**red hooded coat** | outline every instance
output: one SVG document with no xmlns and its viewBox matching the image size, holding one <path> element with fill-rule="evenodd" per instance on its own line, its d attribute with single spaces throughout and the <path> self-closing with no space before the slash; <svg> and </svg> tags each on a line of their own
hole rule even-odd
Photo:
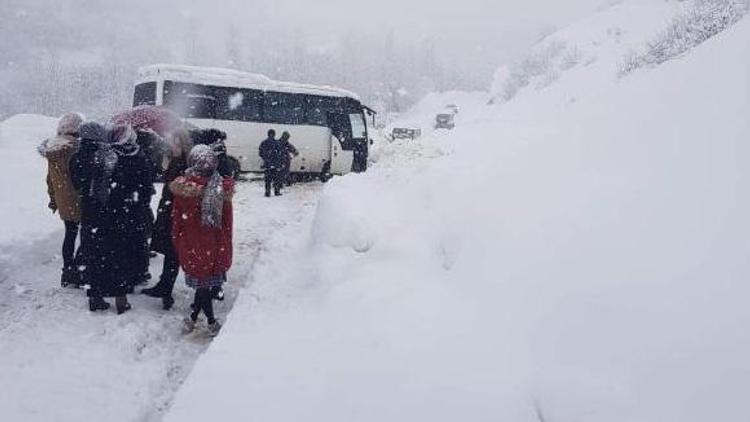
<svg viewBox="0 0 750 422">
<path fill-rule="evenodd" d="M 225 194 L 222 217 L 222 228 L 207 227 L 202 224 L 201 214 L 202 190 L 208 183 L 208 177 L 190 177 L 179 177 L 170 184 L 170 189 L 174 195 L 174 199 L 172 211 L 172 237 L 179 261 L 185 273 L 192 278 L 203 279 L 222 275 L 231 268 L 233 251 L 232 247 L 233 213 L 231 200 L 234 188 L 234 180 L 230 178 L 224 178 L 223 187 Z"/>
</svg>

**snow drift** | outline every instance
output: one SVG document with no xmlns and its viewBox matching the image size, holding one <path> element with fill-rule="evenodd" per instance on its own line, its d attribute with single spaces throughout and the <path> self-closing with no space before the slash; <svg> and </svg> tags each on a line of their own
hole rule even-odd
<svg viewBox="0 0 750 422">
<path fill-rule="evenodd" d="M 744 399 L 750 388 L 750 308 L 746 306 L 750 268 L 750 171 L 745 160 L 750 154 L 750 22 L 746 18 L 679 59 L 617 79 L 617 62 L 627 50 L 649 39 L 679 11 L 675 3 L 629 1 L 551 37 L 571 46 L 581 39 L 598 40 L 594 61 L 571 67 L 539 87 L 480 111 L 450 134 L 416 142 L 443 153 L 386 155 L 371 172 L 334 180 L 325 190 L 309 233 L 288 251 L 273 249 L 256 266 L 254 285 L 243 293 L 223 332 L 185 383 L 167 420 L 177 421 L 245 417 L 258 420 L 605 421 L 696 421 L 737 419 L 746 413 Z M 609 27 L 614 22 L 637 22 L 621 31 L 633 40 L 616 52 Z"/>
</svg>

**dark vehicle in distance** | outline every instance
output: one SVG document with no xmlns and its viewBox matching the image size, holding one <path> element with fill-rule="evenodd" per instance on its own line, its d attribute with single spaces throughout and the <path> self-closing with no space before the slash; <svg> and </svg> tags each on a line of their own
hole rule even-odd
<svg viewBox="0 0 750 422">
<path fill-rule="evenodd" d="M 455 128 L 455 114 L 438 114 L 436 117 L 435 129 L 447 129 L 451 130 Z"/>
<path fill-rule="evenodd" d="M 403 128 L 392 128 L 391 138 L 392 140 L 401 139 L 406 139 L 413 140 L 421 136 L 421 129 Z"/>
</svg>

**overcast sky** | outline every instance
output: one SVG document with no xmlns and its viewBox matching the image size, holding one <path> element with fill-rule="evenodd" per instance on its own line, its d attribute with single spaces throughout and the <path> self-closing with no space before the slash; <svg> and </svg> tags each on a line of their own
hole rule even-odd
<svg viewBox="0 0 750 422">
<path fill-rule="evenodd" d="M 491 56 L 484 58 L 493 61 L 525 48 L 539 36 L 540 32 L 554 26 L 561 26 L 591 13 L 604 4 L 612 3 L 612 0 L 383 0 L 369 1 L 343 0 L 265 0 L 261 2 L 236 0 L 232 9 L 233 16 L 247 16 L 251 21 L 253 16 L 271 16 L 275 24 L 300 29 L 307 34 L 331 35 L 353 30 L 375 35 L 394 30 L 397 37 L 419 41 L 425 38 L 435 39 L 447 47 L 444 53 L 449 57 L 467 58 L 480 50 Z"/>
</svg>

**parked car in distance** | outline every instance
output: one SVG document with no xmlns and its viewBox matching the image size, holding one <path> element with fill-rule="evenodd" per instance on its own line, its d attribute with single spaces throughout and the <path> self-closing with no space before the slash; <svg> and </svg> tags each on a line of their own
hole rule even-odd
<svg viewBox="0 0 750 422">
<path fill-rule="evenodd" d="M 435 129 L 447 129 L 451 130 L 455 128 L 455 114 L 438 114 L 436 117 Z"/>
<path fill-rule="evenodd" d="M 421 129 L 405 128 L 393 128 L 391 134 L 391 140 L 402 139 L 406 139 L 413 140 L 421 136 Z"/>
</svg>

